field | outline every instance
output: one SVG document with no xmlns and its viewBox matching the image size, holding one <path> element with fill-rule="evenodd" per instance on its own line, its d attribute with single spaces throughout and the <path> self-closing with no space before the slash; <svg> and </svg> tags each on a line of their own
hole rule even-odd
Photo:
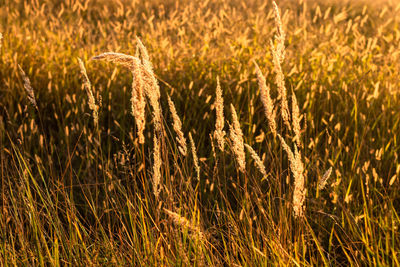
<svg viewBox="0 0 400 267">
<path fill-rule="evenodd" d="M 0 2 L 0 178 L 0 265 L 5 266 L 85 266 L 400 266 L 400 261 L 400 143 L 400 4 L 395 1 L 295 1 L 223 0 L 198 1 L 182 0 L 116 1 L 96 0 L 5 0 Z"/>
</svg>

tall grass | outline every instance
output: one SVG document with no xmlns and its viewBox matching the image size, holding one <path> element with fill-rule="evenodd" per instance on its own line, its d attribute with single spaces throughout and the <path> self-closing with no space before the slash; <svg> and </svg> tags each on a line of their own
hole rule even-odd
<svg viewBox="0 0 400 267">
<path fill-rule="evenodd" d="M 281 1 L 277 4 L 269 1 L 114 1 L 6 1 L 0 7 L 0 173 L 1 177 L 0 248 L 0 265 L 77 265 L 146 266 L 207 265 L 211 266 L 324 265 L 400 265 L 399 211 L 399 79 L 400 5 L 392 2 Z"/>
</svg>

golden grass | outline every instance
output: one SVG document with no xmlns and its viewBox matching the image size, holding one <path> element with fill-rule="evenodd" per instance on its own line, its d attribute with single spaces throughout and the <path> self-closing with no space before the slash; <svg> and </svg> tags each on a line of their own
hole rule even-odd
<svg viewBox="0 0 400 267">
<path fill-rule="evenodd" d="M 263 104 L 265 115 L 268 120 L 269 127 L 274 136 L 276 136 L 277 131 L 276 120 L 276 113 L 274 109 L 274 103 L 270 95 L 270 88 L 266 85 L 266 81 L 258 65 L 254 61 L 257 76 L 258 84 L 260 92 L 260 96 L 262 104 Z"/>
<path fill-rule="evenodd" d="M 81 73 L 84 79 L 84 87 L 86 91 L 88 98 L 88 103 L 89 107 L 92 111 L 94 123 L 96 126 L 98 123 L 98 112 L 99 108 L 98 105 L 96 105 L 95 99 L 92 91 L 91 84 L 87 74 L 86 69 L 83 62 L 79 57 L 78 60 L 81 71 Z"/>
<path fill-rule="evenodd" d="M 246 144 L 243 145 L 246 147 L 254 161 L 256 166 L 263 176 L 265 178 L 267 175 L 267 173 L 264 165 L 260 157 L 259 156 L 250 145 Z"/>
<path fill-rule="evenodd" d="M 192 137 L 191 133 L 189 131 L 189 139 L 191 146 L 192 155 L 196 172 L 196 177 L 199 182 L 200 180 L 200 169 L 199 162 L 198 158 L 195 144 Z"/>
<path fill-rule="evenodd" d="M 216 118 L 214 135 L 217 141 L 218 146 L 221 151 L 224 151 L 225 140 L 225 136 L 226 134 L 224 130 L 224 121 L 225 123 L 223 108 L 224 107 L 223 96 L 222 91 L 219 80 L 219 77 L 217 77 L 216 97 L 215 102 Z"/>
<path fill-rule="evenodd" d="M 177 135 L 176 139 L 179 145 L 178 149 L 183 156 L 186 156 L 187 152 L 187 144 L 186 139 L 182 131 L 182 124 L 180 119 L 178 115 L 174 104 L 170 97 L 171 96 L 167 96 L 168 103 L 170 111 L 172 116 L 173 122 L 173 128 Z"/>
<path fill-rule="evenodd" d="M 161 167 L 162 163 L 161 159 L 160 142 L 157 136 L 157 134 L 154 134 L 153 141 L 153 171 L 152 175 L 153 189 L 154 194 L 157 200 L 161 189 L 162 184 L 161 186 L 160 184 L 162 179 L 161 172 Z"/>
<path fill-rule="evenodd" d="M 232 144 L 232 149 L 238 164 L 238 167 L 241 172 L 245 172 L 246 166 L 243 135 L 242 131 L 240 127 L 240 123 L 237 116 L 234 106 L 231 103 L 230 108 L 231 106 L 232 120 L 232 124 L 229 125 L 230 131 L 229 133 Z"/>
<path fill-rule="evenodd" d="M 37 104 L 34 91 L 31 85 L 29 78 L 28 78 L 20 65 L 18 65 L 19 71 L 22 78 L 24 82 L 24 87 L 29 101 L 35 109 L 36 107 L 37 109 Z"/>
<path fill-rule="evenodd" d="M 0 199 L 1 265 L 32 265 L 239 266 L 291 265 L 302 266 L 346 265 L 357 266 L 400 266 L 399 204 L 400 194 L 399 134 L 400 70 L 400 4 L 395 2 L 341 1 L 282 1 L 278 3 L 253 0 L 245 1 L 126 1 L 83 0 L 59 1 L 4 1 L 0 6 L 1 27 L 0 80 Z"/>
</svg>

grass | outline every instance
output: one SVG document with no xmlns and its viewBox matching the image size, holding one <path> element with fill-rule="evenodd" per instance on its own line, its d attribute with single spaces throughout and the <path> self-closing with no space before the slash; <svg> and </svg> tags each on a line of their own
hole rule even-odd
<svg viewBox="0 0 400 267">
<path fill-rule="evenodd" d="M 278 34 L 272 2 L 254 1 L 146 1 L 55 1 L 5 1 L 0 4 L 1 35 L 0 62 L 0 170 L 1 181 L 0 244 L 0 265 L 139 265 L 209 265 L 213 266 L 324 265 L 388 266 L 399 265 L 400 240 L 399 235 L 400 176 L 399 151 L 399 78 L 400 5 L 394 2 L 342 1 L 278 1 L 285 38 L 285 57 L 281 64 L 291 118 L 296 117 L 292 100 L 297 98 L 299 125 L 282 121 L 276 63 L 280 60 L 271 53 L 270 41 Z M 109 51 L 136 56 L 137 35 L 148 51 L 160 90 L 160 98 L 147 99 L 143 144 L 139 139 L 135 112 L 131 106 L 132 76 L 130 68 L 90 58 Z M 260 92 L 260 72 L 265 78 L 275 109 L 263 107 L 264 92 Z M 243 135 L 245 162 L 235 154 L 240 146 L 231 139 Z M 161 126 L 155 123 L 153 109 L 158 100 L 162 111 Z M 276 111 L 276 136 L 265 113 Z M 29 79 L 34 93 L 30 94 L 18 65 Z M 301 197 L 304 192 L 304 203 L 293 205 L 294 194 Z M 154 143 L 158 146 L 160 164 L 155 166 Z M 215 102 L 218 83 L 224 100 Z M 94 123 L 92 111 L 98 105 L 98 123 Z M 160 173 L 159 187 L 154 186 L 154 173 Z M 82 74 L 78 57 L 86 67 L 87 78 Z M 305 190 L 300 189 L 298 176 L 303 176 Z M 223 122 L 217 115 L 221 106 L 223 102 Z M 182 146 L 189 140 L 187 153 L 182 153 Z M 86 78 L 90 80 L 92 97 L 88 91 Z M 332 167 L 330 178 L 324 174 Z M 218 137 L 214 136 L 218 119 Z M 36 107 L 30 105 L 34 95 Z M 296 172 L 300 162 L 304 169 Z M 219 143 L 225 143 L 223 152 Z"/>
</svg>

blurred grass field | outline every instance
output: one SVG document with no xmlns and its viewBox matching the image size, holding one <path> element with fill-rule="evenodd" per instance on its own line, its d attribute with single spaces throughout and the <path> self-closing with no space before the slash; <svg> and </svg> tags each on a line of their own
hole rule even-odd
<svg viewBox="0 0 400 267">
<path fill-rule="evenodd" d="M 259 65 L 277 105 L 279 101 L 270 42 L 277 33 L 272 1 L 186 1 L 69 0 L 65 1 L 5 0 L 0 2 L 0 163 L 1 188 L 0 237 L 0 263 L 5 266 L 20 265 L 189 266 L 323 266 L 399 266 L 400 238 L 400 171 L 399 150 L 400 124 L 400 4 L 396 1 L 277 1 L 285 34 L 286 55 L 282 67 L 289 99 L 293 92 L 296 96 L 301 117 L 302 136 L 300 150 L 304 166 L 305 188 L 304 216 L 296 216 L 293 211 L 294 184 L 288 157 L 278 138 L 270 131 L 261 100 L 254 62 Z M 135 120 L 131 113 L 132 74 L 124 67 L 90 58 L 108 51 L 136 55 L 137 35 L 148 51 L 160 87 L 163 131 L 160 139 L 161 163 L 160 196 L 154 196 L 153 139 L 155 128 L 150 106 L 146 106 L 145 144 L 139 144 Z M 224 98 L 225 132 L 230 132 L 228 124 L 233 124 L 230 105 L 236 108 L 244 140 L 262 159 L 267 175 L 261 174 L 250 154 L 246 153 L 246 170 L 242 173 L 231 141 L 227 135 L 225 151 L 219 151 L 212 138 L 216 123 L 215 99 L 218 76 Z M 193 136 L 200 168 L 199 181 L 191 149 L 185 157 L 180 153 L 167 96 L 175 103 L 185 137 Z M 99 111 L 99 123 L 94 124 L 77 57 L 84 61 Z M 37 108 L 29 103 L 18 63 L 30 81 L 36 98 Z M 286 129 L 278 111 L 278 131 L 288 143 L 293 139 L 292 132 Z M 333 170 L 324 189 L 318 190 L 320 179 L 331 166 Z"/>
</svg>

